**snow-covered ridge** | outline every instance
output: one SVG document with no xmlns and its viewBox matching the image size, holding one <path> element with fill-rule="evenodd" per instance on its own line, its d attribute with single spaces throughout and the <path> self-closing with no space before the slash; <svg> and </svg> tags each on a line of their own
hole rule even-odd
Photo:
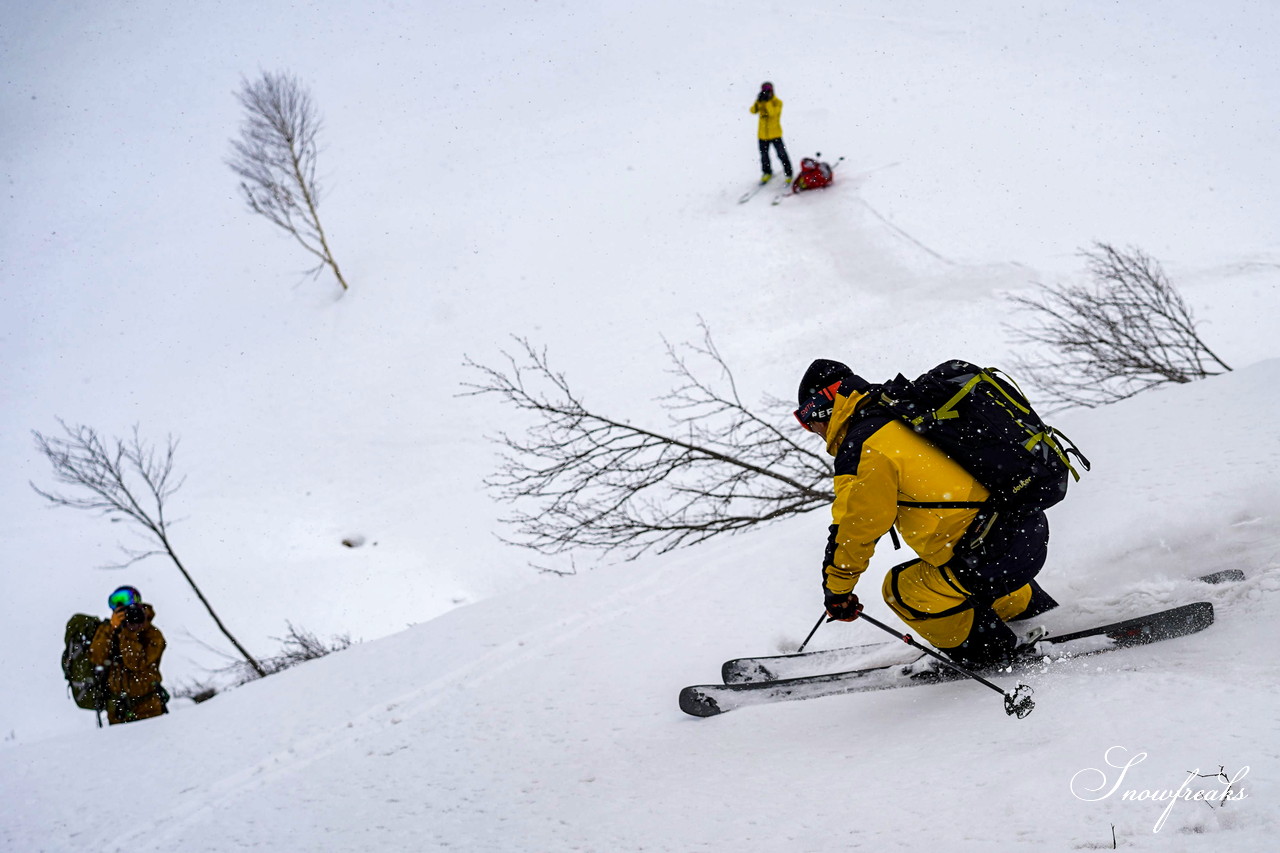
<svg viewBox="0 0 1280 853">
<path fill-rule="evenodd" d="M 749 710 L 696 722 L 675 707 L 679 687 L 716 676 L 721 659 L 798 642 L 820 604 L 816 582 L 822 519 L 804 519 L 660 558 L 648 558 L 500 596 L 149 722 L 9 749 L 0 784 L 18 808 L 3 830 L 10 849 L 230 850 L 260 844 L 272 849 L 430 849 L 458 844 L 470 850 L 655 849 L 834 849 L 829 836 L 892 838 L 911 825 L 912 845 L 951 850 L 988 850 L 994 825 L 1035 846 L 1084 845 L 1117 831 L 1131 845 L 1201 840 L 1193 849 L 1263 850 L 1272 826 L 1276 729 L 1270 693 L 1278 662 L 1267 640 L 1279 603 L 1277 448 L 1256 449 L 1251 460 L 1202 448 L 1242 446 L 1255 433 L 1254 417 L 1274 416 L 1277 404 L 1255 394 L 1280 380 L 1280 361 L 1271 361 L 1192 386 L 1172 388 L 1072 418 L 1073 436 L 1094 456 L 1095 472 L 1054 514 L 1054 543 L 1044 582 L 1065 605 L 1045 619 L 1059 630 L 1193 600 L 1213 601 L 1219 622 L 1201 635 L 1100 657 L 1096 666 L 1034 677 L 1038 709 L 1025 721 L 1009 720 L 988 692 L 963 683 Z M 1241 787 L 1249 796 L 1215 811 L 1202 803 L 1179 803 L 1157 837 L 1149 827 L 1166 804 L 1079 800 L 1068 787 L 1075 772 L 1103 763 L 1103 751 L 1117 744 L 1150 754 L 1130 784 L 1176 788 L 1186 766 L 1252 768 Z M 948 791 L 956 804 L 937 823 L 912 822 L 917 798 L 901 794 L 933 777 L 971 780 Z M 808 783 L 852 786 L 857 832 L 834 815 L 814 812 Z M 869 641 L 866 627 L 829 625 L 817 636 L 819 647 Z M 1244 568 L 1242 583 L 1207 587 L 1193 575 L 1221 568 Z M 106 784 L 122 755 L 147 770 L 120 787 Z M 1170 496 L 1170 456 L 1200 460 Z M 1141 527 L 1114 524 L 1120 505 L 1140 514 Z M 125 826 L 113 819 L 140 800 L 148 808 Z"/>
</svg>

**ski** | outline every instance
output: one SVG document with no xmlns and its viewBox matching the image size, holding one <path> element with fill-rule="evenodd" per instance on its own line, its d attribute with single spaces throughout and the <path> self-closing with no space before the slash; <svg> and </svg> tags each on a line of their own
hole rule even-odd
<svg viewBox="0 0 1280 853">
<path fill-rule="evenodd" d="M 1104 646 L 1092 651 L 1106 651 L 1117 648 L 1126 648 L 1179 637 L 1198 632 L 1212 625 L 1214 621 L 1214 610 L 1211 602 L 1196 602 L 1125 620 L 1096 628 L 1085 629 L 1061 635 L 1044 637 L 1043 641 L 1053 645 L 1061 645 L 1085 638 L 1100 637 L 1111 641 L 1112 645 Z"/>
<path fill-rule="evenodd" d="M 897 663 L 905 663 L 914 656 L 909 647 L 897 642 L 876 642 L 868 644 L 784 655 L 740 658 L 723 662 L 721 670 L 722 681 L 727 684 L 768 681 Z"/>
<path fill-rule="evenodd" d="M 914 657 L 909 648 L 894 642 L 878 642 L 867 644 L 794 654 L 738 658 L 724 662 L 721 669 L 722 681 L 727 684 L 768 681 L 907 662 Z M 1196 580 L 1212 585 L 1245 580 L 1244 572 L 1237 569 L 1228 569 L 1201 576 Z"/>
<path fill-rule="evenodd" d="M 772 181 L 768 182 L 760 182 L 747 191 L 738 199 L 738 203 L 742 204 L 750 200 L 762 190 L 769 185 Z"/>
<path fill-rule="evenodd" d="M 679 692 L 680 709 L 693 716 L 707 717 L 754 705 L 945 682 L 966 677 L 947 668 L 930 673 L 927 679 L 910 677 L 910 664 L 925 656 L 919 655 L 908 661 L 863 668 L 850 671 L 758 682 L 689 686 Z M 1105 625 L 1041 640 L 1051 646 L 1061 646 L 1066 657 L 1078 657 L 1180 637 L 1201 631 L 1213 624 L 1215 611 L 1209 601 L 1190 604 Z M 998 673 L 1022 673 L 1042 662 L 1036 659 L 994 671 Z M 1068 649 L 1067 644 L 1093 640 Z"/>
</svg>

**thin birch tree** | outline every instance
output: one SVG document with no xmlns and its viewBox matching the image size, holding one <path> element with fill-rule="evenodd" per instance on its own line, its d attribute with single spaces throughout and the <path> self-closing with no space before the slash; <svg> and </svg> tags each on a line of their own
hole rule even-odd
<svg viewBox="0 0 1280 853">
<path fill-rule="evenodd" d="M 127 556 L 126 566 L 155 555 L 167 556 L 180 572 L 223 634 L 258 675 L 265 676 L 268 672 L 241 644 L 224 624 L 175 551 L 169 532 L 168 502 L 184 483 L 185 478 L 174 479 L 173 473 L 177 441 L 170 435 L 164 450 L 159 450 L 143 441 L 136 426 L 130 439 L 107 442 L 91 427 L 81 425 L 71 426 L 59 420 L 66 437 L 47 436 L 37 431 L 33 432 L 37 447 L 52 465 L 55 481 L 74 489 L 73 493 L 45 490 L 31 483 L 31 487 L 54 506 L 85 510 L 132 524 L 153 547 L 145 550 L 122 548 Z"/>
<path fill-rule="evenodd" d="M 245 111 L 239 139 L 232 141 L 233 156 L 226 162 L 240 178 L 241 192 L 249 208 L 289 234 L 318 262 L 306 272 L 314 276 L 329 268 L 345 292 L 348 287 L 331 249 L 318 213 L 321 191 L 317 176 L 318 136 L 322 123 L 308 91 L 293 75 L 265 72 L 254 80 L 245 79 L 236 97 Z"/>
</svg>

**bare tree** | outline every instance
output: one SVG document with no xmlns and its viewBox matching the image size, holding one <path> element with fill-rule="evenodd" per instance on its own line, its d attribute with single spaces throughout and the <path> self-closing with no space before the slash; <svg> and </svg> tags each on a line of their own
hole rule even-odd
<svg viewBox="0 0 1280 853">
<path fill-rule="evenodd" d="M 173 480 L 173 470 L 177 441 L 170 435 L 165 449 L 160 452 L 142 441 L 135 426 L 131 440 L 116 440 L 109 445 L 90 427 L 69 425 L 59 420 L 67 437 L 50 437 L 33 431 L 38 449 L 52 464 L 56 481 L 79 490 L 77 496 L 42 489 L 31 483 L 32 488 L 54 506 L 93 511 L 117 521 L 131 522 L 154 547 L 148 550 L 124 549 L 129 558 L 124 566 L 155 555 L 167 555 L 191 587 L 218 627 L 249 665 L 262 675 L 266 674 L 262 667 L 227 629 L 176 553 L 169 536 L 169 520 L 166 515 L 168 501 L 179 489 L 186 478 Z"/>
<path fill-rule="evenodd" d="M 241 90 L 235 95 L 246 111 L 239 139 L 231 141 L 234 155 L 227 163 L 241 179 L 240 188 L 249 208 L 292 235 L 304 249 L 318 259 L 317 265 L 306 272 L 317 276 L 326 266 L 332 271 L 345 292 L 348 287 L 330 248 L 318 214 L 321 193 L 316 173 L 318 151 L 317 138 L 322 124 L 308 92 L 296 78 L 288 74 L 263 72 L 255 81 L 243 80 Z"/>
<path fill-rule="evenodd" d="M 175 697 L 191 699 L 195 704 L 207 701 L 230 687 L 237 687 L 270 674 L 275 674 L 309 660 L 313 660 L 350 647 L 353 642 L 348 634 L 334 636 L 328 641 L 323 641 L 312 632 L 286 621 L 288 633 L 284 638 L 272 637 L 282 644 L 280 653 L 262 658 L 260 667 L 250 666 L 245 660 L 236 660 L 218 650 L 206 645 L 210 650 L 231 660 L 227 665 L 211 670 L 208 677 L 192 679 L 176 686 L 172 692 Z"/>
<path fill-rule="evenodd" d="M 553 555 L 579 546 L 619 552 L 633 558 L 649 550 L 666 551 L 829 505 L 834 495 L 829 489 L 830 465 L 826 458 L 798 443 L 774 421 L 749 409 L 740 399 L 730 371 L 703 324 L 703 342 L 678 348 L 666 344 L 676 388 L 660 400 L 672 423 L 666 431 L 635 426 L 592 409 L 572 391 L 565 377 L 550 367 L 546 352 L 519 338 L 521 358 L 504 353 L 508 362 L 505 371 L 466 361 L 467 366 L 479 372 L 480 380 L 466 385 L 469 395 L 490 394 L 535 417 L 535 423 L 524 438 L 501 433 L 496 439 L 504 449 L 498 472 L 486 482 L 502 499 L 525 506 L 506 520 L 517 529 L 513 542 Z M 702 361 L 720 374 L 714 383 L 701 378 L 689 364 L 688 354 Z M 781 400 L 765 403 L 783 408 Z"/>
<path fill-rule="evenodd" d="M 1163 383 L 1184 383 L 1232 370 L 1205 343 L 1198 333 L 1192 312 L 1162 270 L 1158 262 L 1134 247 L 1122 252 L 1105 243 L 1095 243 L 1093 251 L 1084 252 L 1092 285 L 1042 285 L 1034 296 L 1011 295 L 1010 300 L 1033 319 L 1030 325 L 1010 326 L 1017 341 L 1047 346 L 1048 351 L 1037 357 L 1016 359 L 1017 367 L 1046 392 L 1052 409 L 1076 406 L 1094 407 L 1122 400 Z"/>
<path fill-rule="evenodd" d="M 263 672 L 248 666 L 242 661 L 236 661 L 219 672 L 231 673 L 237 686 L 270 674 L 274 674 L 310 660 L 317 659 L 350 647 L 353 642 L 349 635 L 338 635 L 325 642 L 310 631 L 286 621 L 288 632 L 285 637 L 272 637 L 282 644 L 279 654 L 264 657 L 261 662 Z"/>
</svg>

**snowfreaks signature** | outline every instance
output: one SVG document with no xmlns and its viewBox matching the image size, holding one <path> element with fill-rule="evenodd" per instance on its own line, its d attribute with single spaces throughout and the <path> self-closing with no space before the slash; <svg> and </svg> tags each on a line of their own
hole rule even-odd
<svg viewBox="0 0 1280 853">
<path fill-rule="evenodd" d="M 1122 800 L 1161 802 L 1169 803 L 1153 827 L 1153 832 L 1160 832 L 1174 805 L 1180 800 L 1223 804 L 1228 801 L 1245 799 L 1247 795 L 1242 788 L 1237 789 L 1236 785 L 1249 771 L 1249 766 L 1244 766 L 1231 777 L 1224 772 L 1202 774 L 1198 769 L 1187 771 L 1187 775 L 1178 789 L 1126 789 L 1121 795 Z M 1071 793 L 1080 800 L 1095 802 L 1108 798 L 1119 790 L 1130 768 L 1146 759 L 1147 753 L 1139 752 L 1124 760 L 1127 749 L 1120 746 L 1112 746 L 1104 754 L 1104 760 L 1108 766 L 1121 770 L 1108 789 L 1108 772 L 1097 768 L 1087 768 L 1078 772 L 1070 779 Z M 1224 784 L 1220 790 L 1190 790 L 1189 786 L 1198 778 L 1214 779 Z M 1090 784 L 1096 779 L 1098 784 Z"/>
</svg>

